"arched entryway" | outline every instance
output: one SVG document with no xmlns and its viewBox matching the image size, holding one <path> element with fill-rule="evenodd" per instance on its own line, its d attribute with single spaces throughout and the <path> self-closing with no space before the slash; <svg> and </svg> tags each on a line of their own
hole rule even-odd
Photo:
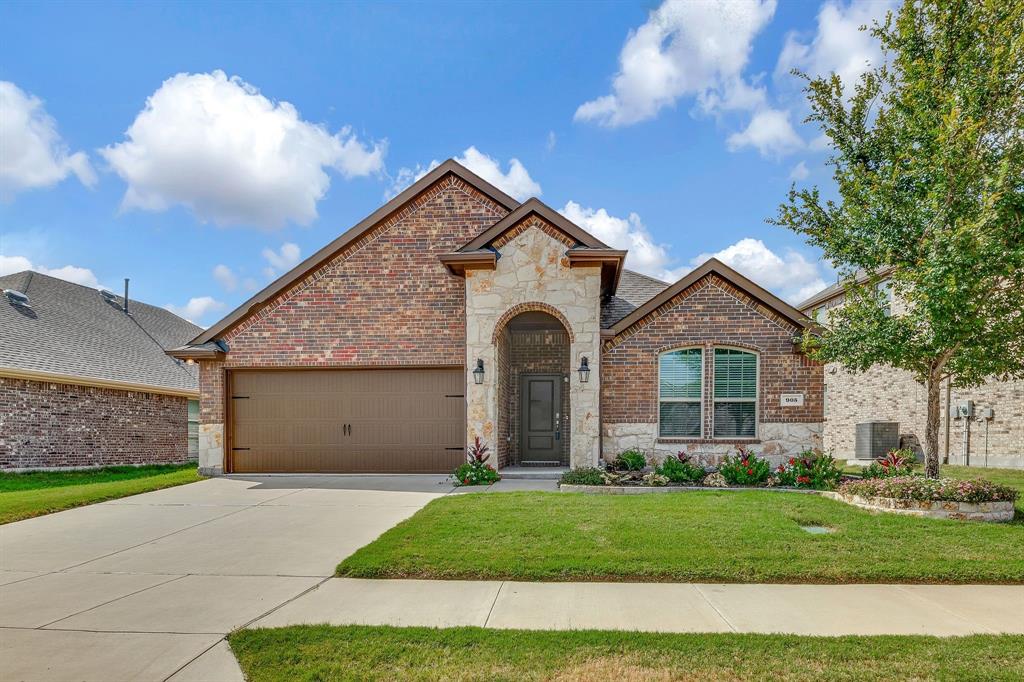
<svg viewBox="0 0 1024 682">
<path fill-rule="evenodd" d="M 501 466 L 568 466 L 570 458 L 570 333 L 559 319 L 542 310 L 529 310 L 513 316 L 495 334 L 498 376 L 497 395 L 497 416 L 498 456 Z"/>
</svg>

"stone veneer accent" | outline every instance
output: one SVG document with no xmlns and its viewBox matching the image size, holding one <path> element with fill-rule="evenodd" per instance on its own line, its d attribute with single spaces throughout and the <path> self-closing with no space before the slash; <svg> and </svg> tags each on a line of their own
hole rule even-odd
<svg viewBox="0 0 1024 682">
<path fill-rule="evenodd" d="M 0 377 L 0 469 L 42 469 L 188 462 L 187 423 L 187 398 L 153 393 Z"/>
<path fill-rule="evenodd" d="M 801 332 L 797 327 L 718 276 L 711 273 L 672 298 L 658 310 L 604 343 L 602 359 L 603 387 L 602 399 L 603 455 L 607 461 L 626 448 L 636 447 L 658 458 L 683 450 L 700 456 L 703 463 L 716 466 L 724 456 L 734 453 L 737 445 L 744 444 L 776 463 L 807 448 L 821 447 L 824 394 L 823 367 L 802 354 L 791 339 Z M 717 346 L 735 347 L 758 352 L 759 364 L 758 434 L 756 439 L 728 440 L 706 437 L 712 433 L 713 371 L 713 349 Z M 704 353 L 704 438 L 658 438 L 658 360 L 660 353 L 675 348 L 700 346 Z M 781 407 L 780 394 L 803 393 L 803 407 Z"/>
<path fill-rule="evenodd" d="M 475 385 L 467 371 L 467 441 L 471 443 L 476 436 L 489 443 L 496 443 L 499 462 L 507 459 L 506 444 L 498 443 L 499 405 L 498 346 L 501 342 L 505 323 L 520 312 L 539 310 L 551 313 L 565 324 L 570 337 L 570 367 L 578 367 L 583 356 L 590 358 L 591 373 L 589 383 L 581 383 L 576 373 L 571 371 L 568 387 L 573 430 L 569 456 L 571 466 L 593 466 L 598 460 L 599 434 L 600 358 L 600 267 L 571 267 L 565 254 L 573 242 L 539 217 L 531 215 L 500 239 L 499 257 L 494 270 L 466 270 L 466 367 L 474 366 L 478 358 L 484 361 L 486 374 L 483 385 Z"/>
<path fill-rule="evenodd" d="M 673 456 L 682 450 L 695 457 L 702 466 L 718 466 L 726 456 L 735 454 L 737 443 L 730 441 L 717 442 L 709 441 L 682 442 L 675 440 L 659 441 L 657 423 L 627 423 L 603 424 L 604 457 L 609 460 L 618 453 L 631 448 L 637 448 L 645 452 L 648 456 L 661 461 L 667 456 Z M 766 459 L 774 466 L 808 448 L 821 448 L 823 425 L 819 422 L 760 422 L 759 427 L 759 438 L 755 441 L 747 441 L 748 445 L 757 455 Z"/>
</svg>

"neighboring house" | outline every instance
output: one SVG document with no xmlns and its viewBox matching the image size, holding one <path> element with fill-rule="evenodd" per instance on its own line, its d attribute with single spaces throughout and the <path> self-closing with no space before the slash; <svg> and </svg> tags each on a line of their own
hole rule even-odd
<svg viewBox="0 0 1024 682">
<path fill-rule="evenodd" d="M 180 345 L 203 330 L 166 310 L 131 300 L 126 313 L 124 298 L 35 272 L 26 271 L 0 277 L 0 432 L 0 469 L 28 469 L 173 462 L 185 461 L 198 452 L 198 369 L 166 355 L 165 350 Z"/>
<path fill-rule="evenodd" d="M 464 460 L 467 444 L 479 437 L 491 447 L 494 465 L 593 465 L 633 446 L 659 456 L 685 449 L 714 461 L 745 443 L 777 459 L 820 443 L 823 391 L 822 367 L 804 357 L 794 341 L 812 321 L 784 302 L 713 258 L 672 285 L 623 269 L 626 252 L 612 249 L 535 198 L 522 204 L 453 161 L 446 162 L 171 355 L 199 362 L 201 395 L 200 468 L 206 472 L 448 472 Z"/>
<path fill-rule="evenodd" d="M 824 446 L 840 457 L 854 458 L 856 424 L 871 420 L 898 421 L 901 444 L 922 455 L 925 433 L 927 398 L 925 389 L 908 371 L 877 365 L 862 373 L 847 372 L 836 362 L 825 366 L 825 384 L 826 388 Z M 947 463 L 1012 467 L 1024 467 L 1024 380 L 1010 381 L 989 381 L 973 389 L 957 389 L 946 382 L 941 392 L 940 455 Z M 837 282 L 797 306 L 821 325 L 828 325 L 828 311 L 844 303 L 844 285 Z M 890 288 L 883 270 L 878 288 L 888 297 L 890 314 L 899 315 L 904 308 L 904 301 Z M 974 418 L 964 419 L 957 415 L 956 408 L 967 401 L 973 401 Z M 986 418 L 986 409 L 992 409 L 992 418 Z"/>
</svg>

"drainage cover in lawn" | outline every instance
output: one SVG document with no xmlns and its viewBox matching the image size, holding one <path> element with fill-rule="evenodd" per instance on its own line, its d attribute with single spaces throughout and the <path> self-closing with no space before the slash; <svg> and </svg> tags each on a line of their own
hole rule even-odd
<svg viewBox="0 0 1024 682">
<path fill-rule="evenodd" d="M 800 526 L 801 529 L 811 534 L 818 535 L 828 534 L 833 532 L 833 529 L 821 526 L 816 526 L 813 525 L 809 526 Z"/>
</svg>

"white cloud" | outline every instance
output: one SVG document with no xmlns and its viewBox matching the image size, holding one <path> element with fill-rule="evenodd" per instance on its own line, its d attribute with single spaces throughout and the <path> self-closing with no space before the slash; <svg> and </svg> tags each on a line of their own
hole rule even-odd
<svg viewBox="0 0 1024 682">
<path fill-rule="evenodd" d="M 20 191 L 52 186 L 74 174 L 84 186 L 91 187 L 96 183 L 96 176 L 86 154 L 82 151 L 71 153 L 58 133 L 56 121 L 47 113 L 40 99 L 23 91 L 12 82 L 0 80 L 0 173 L 0 199 L 9 200 Z"/>
<path fill-rule="evenodd" d="M 290 221 L 306 225 L 317 217 L 317 202 L 325 196 L 331 181 L 325 169 L 332 168 L 347 178 L 381 173 L 387 142 L 364 143 L 347 126 L 332 134 L 323 126 L 304 121 L 291 103 L 270 101 L 252 85 L 218 70 L 207 74 L 180 73 L 166 80 L 150 97 L 126 133 L 126 141 L 99 150 L 113 169 L 129 184 L 122 203 L 123 208 L 161 211 L 178 204 L 187 207 L 201 220 L 223 225 L 246 224 L 275 229 Z"/>
<path fill-rule="evenodd" d="M 690 260 L 693 268 L 714 257 L 791 303 L 797 303 L 826 287 L 826 283 L 817 265 L 798 252 L 791 250 L 780 256 L 767 247 L 760 239 L 746 238 L 716 253 L 703 253 Z"/>
<path fill-rule="evenodd" d="M 524 165 L 516 157 L 509 160 L 507 172 L 502 171 L 499 161 L 481 152 L 474 146 L 470 146 L 458 157 L 454 160 L 516 199 L 521 201 L 532 196 L 540 196 L 542 192 L 540 185 L 532 179 Z M 399 170 L 386 196 L 390 199 L 435 168 L 441 163 L 437 160 L 433 160 L 425 166 L 417 164 L 415 168 L 404 167 Z"/>
<path fill-rule="evenodd" d="M 276 251 L 268 247 L 263 249 L 262 254 L 269 264 L 263 271 L 268 278 L 274 278 L 281 272 L 285 272 L 291 269 L 298 264 L 301 258 L 301 252 L 299 246 L 293 243 L 286 242 Z"/>
<path fill-rule="evenodd" d="M 204 317 L 209 314 L 220 312 L 226 309 L 226 304 L 216 300 L 210 296 L 191 297 L 184 306 L 179 306 L 171 304 L 164 305 L 164 308 L 185 319 L 196 324 Z"/>
<path fill-rule="evenodd" d="M 234 291 L 238 285 L 237 275 L 227 266 L 223 264 L 218 264 L 212 271 L 213 276 L 224 289 L 229 292 Z"/>
<path fill-rule="evenodd" d="M 805 162 L 801 161 L 795 166 L 794 166 L 789 175 L 790 180 L 799 181 L 806 179 L 809 176 L 810 172 Z"/>
<path fill-rule="evenodd" d="M 670 281 L 676 278 L 675 274 L 668 266 L 672 260 L 665 245 L 657 244 L 642 222 L 638 214 L 631 212 L 627 218 L 621 218 L 610 215 L 604 208 L 596 209 L 582 206 L 570 200 L 560 211 L 568 219 L 613 248 L 628 250 L 625 266 L 631 269 L 658 278 Z"/>
<path fill-rule="evenodd" d="M 726 142 L 729 151 L 737 151 L 748 146 L 756 148 L 763 157 L 778 158 L 794 152 L 802 148 L 805 143 L 793 129 L 788 111 L 767 108 L 755 113 L 749 124 L 743 131 L 731 134 Z"/>
<path fill-rule="evenodd" d="M 71 265 L 67 265 L 56 268 L 49 268 L 32 263 L 29 259 L 23 256 L 8 256 L 0 255 L 0 276 L 26 270 L 30 270 L 93 288 L 100 288 L 100 284 L 94 272 L 87 268 Z"/>
<path fill-rule="evenodd" d="M 557 144 L 557 137 L 555 131 L 549 131 L 546 141 L 545 149 L 549 152 L 553 151 Z"/>
<path fill-rule="evenodd" d="M 575 120 L 593 122 L 610 127 L 629 125 L 652 118 L 683 96 L 698 96 L 703 107 L 751 108 L 763 101 L 763 92 L 744 83 L 741 74 L 747 64 L 753 40 L 772 18 L 776 5 L 775 0 L 755 0 L 743 3 L 732 0 L 666 0 L 659 8 L 651 12 L 646 23 L 629 33 L 619 56 L 619 70 L 612 80 L 612 93 L 581 104 L 575 114 Z"/>
<path fill-rule="evenodd" d="M 825 76 L 834 72 L 840 76 L 849 95 L 850 88 L 869 67 L 879 66 L 882 56 L 879 44 L 868 31 L 859 30 L 862 25 L 870 28 L 874 20 L 882 20 L 887 12 L 897 8 L 896 0 L 856 0 L 847 5 L 830 0 L 824 4 L 818 14 L 816 35 L 808 42 L 804 42 L 798 34 L 790 33 L 780 54 L 775 73 L 776 78 L 782 78 L 795 68 L 808 73 L 812 76 Z"/>
</svg>

